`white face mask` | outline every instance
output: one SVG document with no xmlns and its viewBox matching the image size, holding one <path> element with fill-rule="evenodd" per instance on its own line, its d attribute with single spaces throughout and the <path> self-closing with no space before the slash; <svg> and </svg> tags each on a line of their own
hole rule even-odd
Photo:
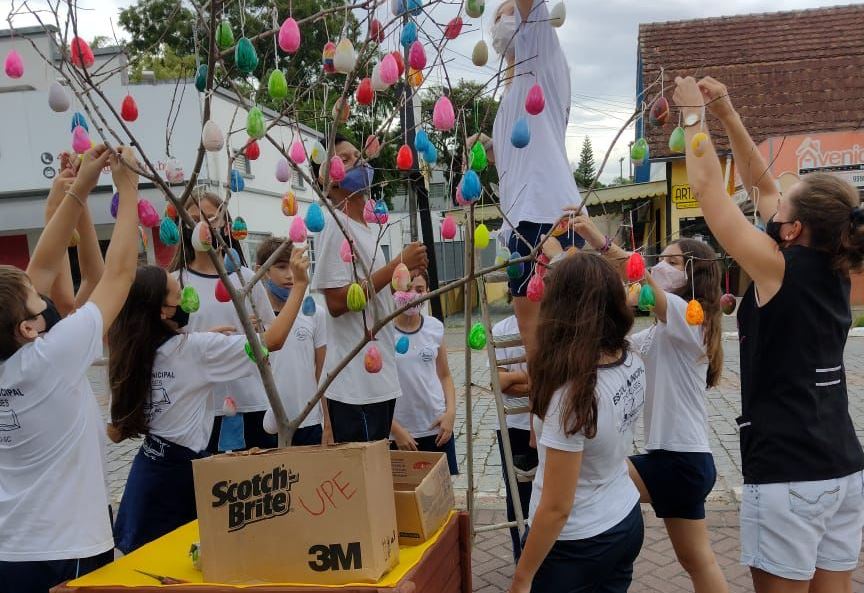
<svg viewBox="0 0 864 593">
<path fill-rule="evenodd" d="M 674 292 L 684 286 L 688 281 L 687 273 L 662 260 L 651 268 L 651 277 L 664 292 Z"/>
<path fill-rule="evenodd" d="M 503 15 L 493 26 L 491 32 L 493 49 L 500 55 L 505 55 L 506 51 L 506 57 L 511 59 L 515 57 L 515 36 L 517 29 L 517 22 L 515 16 Z"/>
</svg>

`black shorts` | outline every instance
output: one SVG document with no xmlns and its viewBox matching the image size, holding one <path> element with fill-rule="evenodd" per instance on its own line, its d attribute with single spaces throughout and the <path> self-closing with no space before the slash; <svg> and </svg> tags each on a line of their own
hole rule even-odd
<svg viewBox="0 0 864 593">
<path fill-rule="evenodd" d="M 650 495 L 655 513 L 658 518 L 676 518 L 694 520 L 705 519 L 705 500 L 716 482 L 716 470 L 711 453 L 695 452 L 677 452 L 662 450 L 652 450 L 645 454 L 631 456 L 630 460 L 647 488 Z"/>
<path fill-rule="evenodd" d="M 350 404 L 328 399 L 327 404 L 334 439 L 335 443 L 356 442 L 370 442 L 389 438 L 391 430 L 396 399 L 370 404 Z"/>
<path fill-rule="evenodd" d="M 511 253 L 517 252 L 522 256 L 529 255 L 533 247 L 539 243 L 542 235 L 548 234 L 554 225 L 547 223 L 539 223 L 524 221 L 518 224 L 515 231 L 511 231 L 508 248 Z M 514 279 L 510 279 L 508 284 L 511 295 L 515 297 L 525 297 L 527 293 L 527 286 L 533 271 L 533 266 L 526 263 L 522 266 L 523 271 L 521 277 Z M 571 229 L 557 238 L 565 250 L 574 245 L 581 249 L 585 242 L 583 238 Z M 531 245 L 526 244 L 527 240 Z"/>
</svg>

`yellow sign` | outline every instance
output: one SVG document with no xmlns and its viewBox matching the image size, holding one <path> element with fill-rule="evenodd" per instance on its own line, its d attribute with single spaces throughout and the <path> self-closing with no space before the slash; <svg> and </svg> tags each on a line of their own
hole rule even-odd
<svg viewBox="0 0 864 593">
<path fill-rule="evenodd" d="M 677 209 L 694 209 L 699 208 L 699 204 L 693 195 L 689 184 L 672 185 L 672 200 Z"/>
</svg>

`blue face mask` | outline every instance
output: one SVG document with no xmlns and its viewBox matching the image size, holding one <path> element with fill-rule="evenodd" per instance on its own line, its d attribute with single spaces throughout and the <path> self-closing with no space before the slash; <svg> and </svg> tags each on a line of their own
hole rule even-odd
<svg viewBox="0 0 864 593">
<path fill-rule="evenodd" d="M 265 283 L 268 290 L 276 299 L 283 302 L 287 301 L 291 291 L 291 288 L 284 288 L 275 284 L 272 280 L 268 278 Z"/>
<path fill-rule="evenodd" d="M 370 187 L 374 173 L 373 168 L 367 164 L 359 164 L 345 172 L 345 176 L 339 184 L 339 187 L 351 193 L 367 193 Z"/>
</svg>

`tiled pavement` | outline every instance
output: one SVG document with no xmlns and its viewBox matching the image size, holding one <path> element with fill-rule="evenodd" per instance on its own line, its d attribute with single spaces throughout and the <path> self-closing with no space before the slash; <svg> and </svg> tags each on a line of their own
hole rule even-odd
<svg viewBox="0 0 864 593">
<path fill-rule="evenodd" d="M 734 421 L 739 409 L 739 378 L 737 345 L 734 340 L 728 339 L 723 341 L 726 358 L 722 384 L 708 393 L 708 405 L 711 443 L 718 471 L 717 484 L 709 499 L 709 523 L 714 550 L 730 584 L 730 592 L 752 592 L 749 574 L 738 562 L 738 528 L 736 492 L 741 483 L 737 433 Z M 504 521 L 503 510 L 504 489 L 501 474 L 501 464 L 494 436 L 497 420 L 493 399 L 488 392 L 475 387 L 472 407 L 475 439 L 474 467 L 477 492 L 478 525 Z M 630 590 L 634 593 L 674 593 L 692 591 L 689 579 L 677 563 L 661 522 L 647 508 L 645 542 L 636 567 L 634 583 Z M 489 593 L 507 590 L 513 570 L 509 536 L 505 530 L 477 535 L 473 563 L 475 592 Z M 448 327 L 446 338 L 449 348 L 449 359 L 459 398 L 456 432 L 459 463 L 464 471 L 466 451 L 464 389 L 464 328 Z M 864 338 L 849 338 L 846 354 L 847 378 L 849 386 L 851 412 L 860 438 L 864 439 Z M 131 461 L 139 445 L 134 440 L 117 445 L 110 444 L 108 454 L 109 485 L 113 502 L 119 503 Z M 474 352 L 471 357 L 475 385 L 489 385 L 489 374 L 485 352 Z M 104 367 L 91 370 L 91 381 L 103 407 L 107 413 L 107 396 Z M 467 479 L 463 473 L 454 481 L 458 500 L 464 502 Z M 864 593 L 864 568 L 859 568 L 854 577 L 853 592 Z M 727 319 L 727 330 L 732 331 L 731 319 Z"/>
</svg>

